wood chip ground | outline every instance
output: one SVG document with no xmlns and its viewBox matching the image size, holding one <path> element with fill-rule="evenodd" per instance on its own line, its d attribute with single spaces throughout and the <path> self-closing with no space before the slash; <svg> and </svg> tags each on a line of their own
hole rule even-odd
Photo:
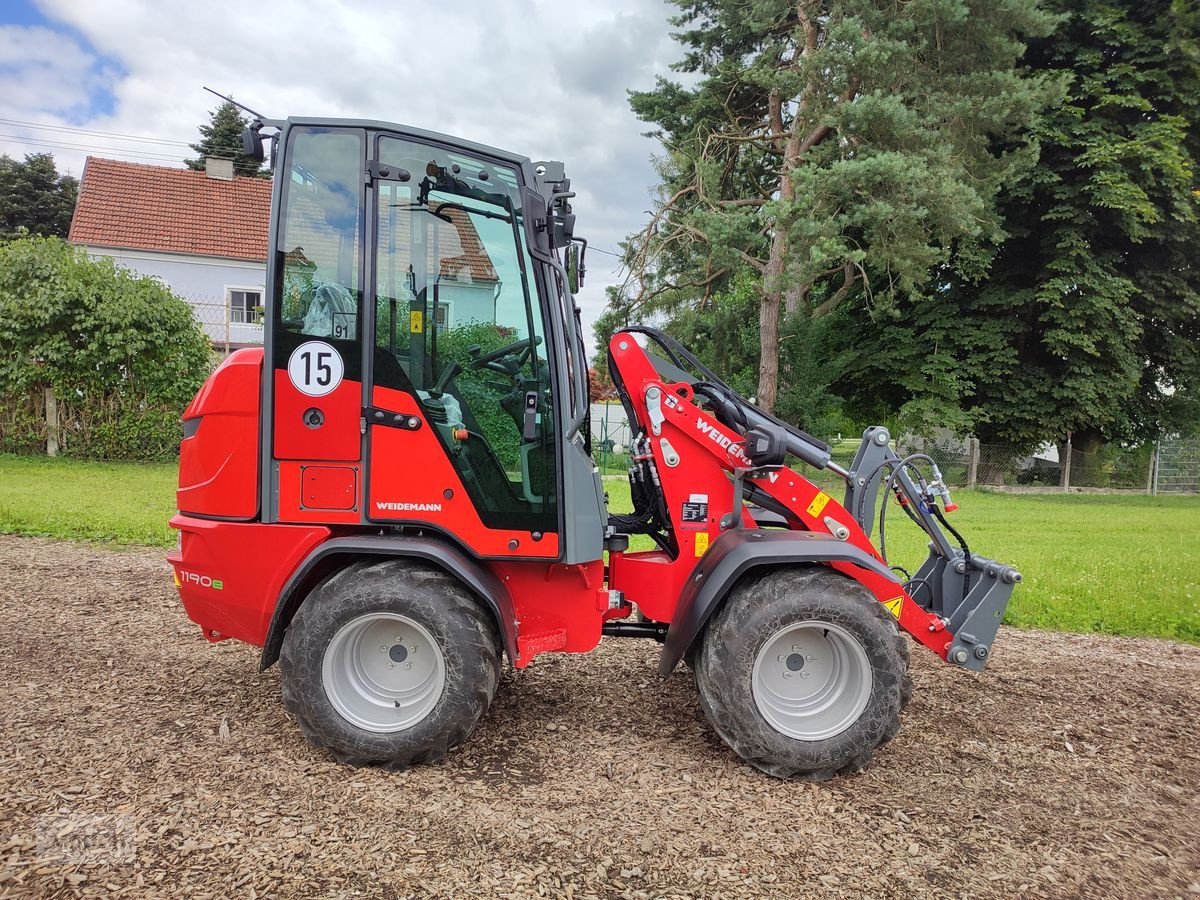
<svg viewBox="0 0 1200 900">
<path fill-rule="evenodd" d="M 986 676 L 955 671 L 914 647 L 915 694 L 901 732 L 864 773 L 821 785 L 776 781 L 743 765 L 710 731 L 684 669 L 662 682 L 655 676 L 656 644 L 608 639 L 591 655 L 541 657 L 529 671 L 506 674 L 492 711 L 470 741 L 440 764 L 400 773 L 343 768 L 306 744 L 279 703 L 278 672 L 257 672 L 257 650 L 237 643 L 207 644 L 180 607 L 161 553 L 0 536 L 0 896 L 377 897 L 699 897 L 942 896 L 1159 897 L 1200 895 L 1200 648 L 1167 642 L 1004 630 Z"/>
</svg>

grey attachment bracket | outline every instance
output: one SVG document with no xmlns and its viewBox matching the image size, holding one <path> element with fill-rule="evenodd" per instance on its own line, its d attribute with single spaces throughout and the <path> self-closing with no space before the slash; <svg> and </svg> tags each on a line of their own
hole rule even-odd
<svg viewBox="0 0 1200 900">
<path fill-rule="evenodd" d="M 849 538 L 850 532 L 846 526 L 827 515 L 822 521 L 834 537 L 840 541 L 844 541 Z"/>
<path fill-rule="evenodd" d="M 945 622 L 947 634 L 954 635 L 946 658 L 950 663 L 973 671 L 982 672 L 986 667 L 992 646 L 1014 588 L 1022 579 L 1021 573 L 1011 566 L 972 554 L 969 563 L 960 549 L 949 558 L 943 557 L 931 546 L 930 556 L 909 583 L 909 593 L 923 607 L 939 616 Z"/>
<path fill-rule="evenodd" d="M 657 436 L 661 434 L 662 423 L 666 420 L 662 409 L 662 390 L 656 386 L 650 386 L 645 393 L 645 400 L 652 433 Z"/>
<path fill-rule="evenodd" d="M 895 455 L 890 448 L 890 434 L 884 426 L 871 426 L 864 431 L 860 445 L 849 471 L 844 506 L 855 518 L 864 532 L 869 538 L 874 523 L 876 500 L 879 486 L 884 477 L 884 462 Z"/>
<path fill-rule="evenodd" d="M 662 450 L 665 464 L 668 468 L 673 468 L 679 465 L 680 461 L 680 457 L 666 437 L 660 439 L 660 446 Z"/>
</svg>

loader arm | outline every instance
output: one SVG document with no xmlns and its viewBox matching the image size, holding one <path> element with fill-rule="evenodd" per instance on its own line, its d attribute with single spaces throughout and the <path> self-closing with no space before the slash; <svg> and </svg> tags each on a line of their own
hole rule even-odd
<svg viewBox="0 0 1200 900">
<path fill-rule="evenodd" d="M 610 554 L 610 584 L 658 621 L 670 622 L 662 666 L 668 671 L 696 638 L 732 583 L 750 568 L 777 565 L 823 563 L 859 582 L 896 618 L 898 626 L 941 658 L 977 671 L 983 668 L 1012 587 L 1021 577 L 1015 570 L 955 548 L 940 528 L 936 495 L 907 474 L 908 465 L 891 450 L 885 429 L 869 429 L 854 467 L 849 472 L 830 463 L 827 446 L 781 422 L 739 397 L 668 336 L 651 329 L 632 329 L 615 335 L 610 344 L 611 372 L 638 432 L 631 450 L 633 466 L 649 469 L 660 484 L 674 550 Z M 886 473 L 889 490 L 909 504 L 911 518 L 930 535 L 930 557 L 916 575 L 902 584 L 869 538 L 875 496 Z M 848 481 L 843 503 L 783 462 L 783 448 L 809 465 L 830 468 Z M 753 502 L 774 536 L 769 550 L 730 552 L 735 544 L 754 542 L 766 531 L 745 501 Z M 761 436 L 775 445 L 774 458 L 764 463 L 746 443 Z M 648 352 L 635 337 L 647 336 L 666 357 Z M 720 561 L 703 560 L 711 546 Z M 790 531 L 796 540 L 778 540 Z M 685 370 L 699 367 L 699 377 Z"/>
</svg>

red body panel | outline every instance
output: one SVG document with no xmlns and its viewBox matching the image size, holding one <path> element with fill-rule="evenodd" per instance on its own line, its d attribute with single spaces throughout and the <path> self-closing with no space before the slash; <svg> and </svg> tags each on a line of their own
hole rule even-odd
<svg viewBox="0 0 1200 900">
<path fill-rule="evenodd" d="M 274 455 L 277 459 L 355 461 L 360 459 L 361 437 L 360 427 L 362 383 L 346 378 L 328 395 L 317 397 L 305 396 L 292 386 L 286 369 L 275 369 L 274 374 L 275 403 L 274 416 Z M 313 428 L 306 424 L 306 412 L 317 409 L 325 418 L 320 427 Z"/>
<path fill-rule="evenodd" d="M 421 428 L 411 430 L 375 425 L 371 426 L 370 443 L 371 462 L 368 475 L 368 517 L 373 521 L 424 521 L 436 526 L 479 555 L 515 558 L 558 558 L 559 540 L 557 533 L 546 531 L 536 542 L 530 532 L 487 528 L 481 520 L 454 467 L 415 399 L 409 393 L 376 386 L 372 399 L 376 407 L 422 418 Z"/>
<path fill-rule="evenodd" d="M 280 461 L 278 473 L 278 517 L 282 522 L 297 523 L 360 524 L 361 517 L 356 496 L 349 508 L 340 509 L 310 506 L 303 501 L 306 481 L 311 484 L 313 470 L 327 470 L 333 468 L 324 460 L 315 459 L 299 461 Z M 344 467 L 355 471 L 360 467 L 353 465 Z"/>
<path fill-rule="evenodd" d="M 177 515 L 169 523 L 180 532 L 180 547 L 168 555 L 183 604 L 190 618 L 199 624 L 210 641 L 231 637 L 262 647 L 280 593 L 287 579 L 309 552 L 329 537 L 329 529 L 318 526 L 265 525 L 256 523 L 221 522 Z"/>
<path fill-rule="evenodd" d="M 184 420 L 200 420 L 195 432 L 181 441 L 177 497 L 177 508 L 182 511 L 202 515 L 249 519 L 256 515 L 258 507 L 258 446 L 262 349 L 252 348 L 237 351 L 229 356 L 207 380 L 185 411 Z"/>
<path fill-rule="evenodd" d="M 518 626 L 519 658 L 513 662 L 519 669 L 527 666 L 538 653 L 556 651 L 581 652 L 594 648 L 600 640 L 602 623 L 609 617 L 629 615 L 631 608 L 609 610 L 603 562 L 599 560 L 589 564 L 573 565 L 499 562 L 491 568 L 505 583 L 513 599 Z"/>
</svg>

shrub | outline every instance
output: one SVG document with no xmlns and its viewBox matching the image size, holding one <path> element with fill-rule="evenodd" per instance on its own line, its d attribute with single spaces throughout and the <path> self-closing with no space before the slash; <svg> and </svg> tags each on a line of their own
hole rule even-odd
<svg viewBox="0 0 1200 900">
<path fill-rule="evenodd" d="M 163 283 L 118 267 L 110 259 L 91 260 L 83 250 L 56 238 L 32 237 L 0 246 L 0 449 L 29 452 L 45 445 L 43 393 L 50 386 L 59 402 L 65 454 L 90 458 L 154 459 L 174 454 L 180 439 L 178 417 L 213 366 L 213 353 L 188 304 L 172 294 Z"/>
</svg>

